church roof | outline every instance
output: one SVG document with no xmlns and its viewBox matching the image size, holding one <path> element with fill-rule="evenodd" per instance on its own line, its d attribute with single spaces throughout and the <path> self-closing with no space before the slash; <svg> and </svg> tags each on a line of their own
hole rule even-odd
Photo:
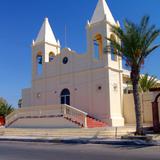
<svg viewBox="0 0 160 160">
<path fill-rule="evenodd" d="M 57 44 L 57 42 L 53 32 L 49 23 L 48 18 L 45 18 L 45 19 L 40 30 L 35 42 L 36 43 L 43 42 L 47 42 L 51 44 Z"/>
<path fill-rule="evenodd" d="M 91 24 L 93 24 L 101 21 L 106 17 L 108 22 L 113 23 L 115 23 L 115 21 L 111 12 L 105 0 L 99 0 L 93 15 L 91 20 Z"/>
</svg>

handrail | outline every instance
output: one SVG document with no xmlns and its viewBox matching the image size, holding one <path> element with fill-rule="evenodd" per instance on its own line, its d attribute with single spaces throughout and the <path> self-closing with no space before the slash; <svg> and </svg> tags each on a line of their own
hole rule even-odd
<svg viewBox="0 0 160 160">
<path fill-rule="evenodd" d="M 80 122 L 79 123 L 79 124 L 86 128 L 88 127 L 87 124 L 87 117 L 88 113 L 85 112 L 73 107 L 66 104 L 62 105 L 62 108 L 64 117 L 66 117 L 72 119 L 72 121 Z"/>
<path fill-rule="evenodd" d="M 64 105 L 68 107 L 66 108 L 69 108 L 81 113 L 85 115 L 88 115 L 88 113 L 80 110 L 71 106 L 70 106 L 66 104 Z"/>
</svg>

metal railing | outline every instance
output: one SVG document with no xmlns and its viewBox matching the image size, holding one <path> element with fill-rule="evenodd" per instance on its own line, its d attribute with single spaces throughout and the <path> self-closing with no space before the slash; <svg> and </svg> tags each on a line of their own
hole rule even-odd
<svg viewBox="0 0 160 160">
<path fill-rule="evenodd" d="M 65 104 L 63 105 L 58 105 L 42 106 L 38 106 L 25 108 L 21 108 L 14 111 L 6 117 L 6 122 L 5 126 L 7 127 L 13 123 L 15 121 L 21 118 L 33 118 L 54 116 L 57 116 L 61 115 L 78 123 L 84 127 L 87 128 L 87 113 L 75 108 Z"/>
</svg>

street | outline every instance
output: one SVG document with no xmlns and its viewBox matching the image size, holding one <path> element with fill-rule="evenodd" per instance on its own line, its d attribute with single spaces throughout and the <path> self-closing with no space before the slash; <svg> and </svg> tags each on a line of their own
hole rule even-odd
<svg viewBox="0 0 160 160">
<path fill-rule="evenodd" d="M 0 142 L 0 160 L 159 160 L 160 158 L 160 147 L 134 146 L 119 146 L 104 145 L 82 144 L 59 144 L 37 143 L 32 143 L 12 142 Z"/>
</svg>

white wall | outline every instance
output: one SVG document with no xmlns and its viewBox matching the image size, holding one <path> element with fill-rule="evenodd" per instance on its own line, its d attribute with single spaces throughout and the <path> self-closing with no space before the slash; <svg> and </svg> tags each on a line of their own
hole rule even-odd
<svg viewBox="0 0 160 160">
<path fill-rule="evenodd" d="M 61 91 L 65 88 L 69 89 L 71 93 L 71 105 L 77 108 L 87 112 L 92 116 L 107 122 L 112 125 L 111 120 L 111 113 L 114 117 L 113 118 L 122 116 L 121 113 L 121 98 L 120 100 L 121 93 L 120 88 L 119 77 L 120 73 L 112 71 L 112 75 L 108 75 L 110 74 L 109 69 L 104 67 L 103 61 L 92 61 L 88 55 L 88 54 L 79 56 L 78 54 L 65 49 L 60 52 L 62 53 L 55 57 L 54 61 L 49 63 L 45 63 L 44 66 L 43 75 L 40 77 L 35 77 L 32 81 L 32 97 L 31 95 L 32 106 L 44 105 L 59 104 L 60 102 L 60 95 Z M 69 60 L 68 64 L 63 64 L 62 61 L 64 56 L 67 56 Z M 116 92 L 112 92 L 114 82 L 116 83 L 118 88 Z M 25 96 L 23 96 L 24 101 L 25 103 Z M 101 86 L 101 90 L 97 89 Z M 39 98 L 36 94 L 40 94 Z M 108 76 L 112 77 L 109 80 Z M 109 89 L 109 85 L 112 88 L 112 89 Z M 108 82 L 111 81 L 111 83 Z"/>
<path fill-rule="evenodd" d="M 22 107 L 28 107 L 32 106 L 31 99 L 31 89 L 30 88 L 28 89 L 23 89 L 22 92 Z"/>
</svg>

